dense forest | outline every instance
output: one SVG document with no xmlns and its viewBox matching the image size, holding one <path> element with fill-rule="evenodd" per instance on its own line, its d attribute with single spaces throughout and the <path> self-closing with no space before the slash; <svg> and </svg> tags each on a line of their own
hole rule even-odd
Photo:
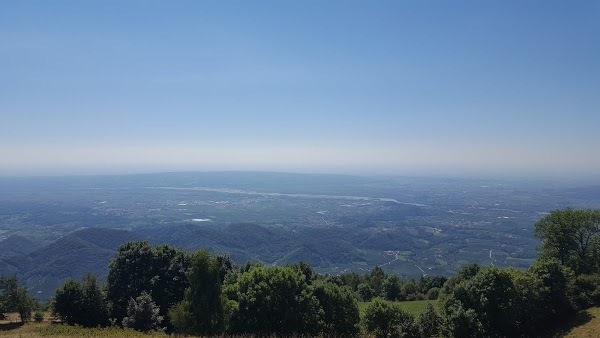
<svg viewBox="0 0 600 338">
<path fill-rule="evenodd" d="M 187 252 L 168 245 L 152 246 L 143 240 L 121 244 L 115 257 L 111 260 L 106 285 L 90 274 L 81 280 L 69 280 L 57 290 L 51 302 L 52 311 L 64 324 L 88 327 L 117 326 L 143 331 L 162 331 L 195 335 L 240 334 L 273 335 L 287 335 L 298 334 L 336 336 L 370 334 L 380 337 L 495 337 L 538 336 L 554 324 L 583 309 L 600 305 L 600 210 L 564 210 L 555 210 L 535 224 L 535 235 L 541 242 L 538 259 L 529 269 L 485 267 L 474 264 L 465 265 L 453 278 L 424 276 L 417 280 L 403 280 L 377 266 L 369 274 L 346 273 L 338 275 L 317 274 L 304 262 L 283 266 L 269 266 L 253 262 L 237 265 L 227 256 L 212 254 L 206 250 Z M 7 276 L 0 278 L 0 313 L 18 312 L 23 322 L 40 316 L 36 302 L 27 295 L 27 291 L 14 277 Z M 389 301 L 429 299 L 439 299 L 438 309 L 430 304 L 416 317 Z M 362 318 L 359 314 L 359 302 L 368 302 Z"/>
</svg>

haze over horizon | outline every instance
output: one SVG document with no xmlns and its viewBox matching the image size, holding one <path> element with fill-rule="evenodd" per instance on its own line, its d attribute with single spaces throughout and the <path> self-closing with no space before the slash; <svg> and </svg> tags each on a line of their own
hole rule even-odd
<svg viewBox="0 0 600 338">
<path fill-rule="evenodd" d="M 0 175 L 88 174 L 204 170 L 250 170 L 371 174 L 498 175 L 577 177 L 600 177 L 600 94 L 600 3 L 596 1 L 455 1 L 311 1 L 293 2 L 271 1 L 181 1 L 175 2 L 153 1 L 4 1 L 0 7 Z"/>
</svg>

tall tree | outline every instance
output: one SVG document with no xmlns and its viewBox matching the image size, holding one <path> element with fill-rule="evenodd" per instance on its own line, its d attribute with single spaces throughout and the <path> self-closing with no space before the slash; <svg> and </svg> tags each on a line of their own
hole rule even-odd
<svg viewBox="0 0 600 338">
<path fill-rule="evenodd" d="M 324 333 L 334 336 L 343 336 L 352 335 L 358 333 L 358 324 L 360 319 L 358 305 L 354 296 L 350 288 L 346 286 L 341 287 L 333 283 L 319 282 L 312 283 L 311 292 L 315 296 L 323 310 L 323 329 Z"/>
<path fill-rule="evenodd" d="M 71 325 L 77 324 L 86 327 L 93 327 L 106 325 L 108 321 L 108 309 L 105 295 L 95 276 L 91 275 L 86 275 L 81 283 L 72 279 L 68 281 L 56 290 L 54 301 L 54 312 L 64 321 Z"/>
<path fill-rule="evenodd" d="M 35 303 L 33 299 L 28 296 L 28 291 L 27 287 L 20 285 L 16 277 L 0 277 L 0 313 L 13 312 L 19 313 L 22 322 L 28 322 L 31 318 L 31 313 L 34 309 Z"/>
<path fill-rule="evenodd" d="M 116 255 L 109 264 L 109 272 L 107 280 L 107 296 L 111 306 L 111 316 L 120 322 L 126 315 L 129 299 L 138 297 L 143 292 L 149 293 L 160 309 L 162 316 L 166 316 L 168 309 L 183 298 L 183 294 L 188 285 L 188 280 L 185 274 L 189 266 L 189 259 L 184 252 L 164 244 L 154 249 L 147 241 L 126 242 L 119 247 Z"/>
<path fill-rule="evenodd" d="M 229 298 L 236 303 L 237 309 L 232 316 L 232 330 L 237 333 L 270 334 L 288 335 L 295 333 L 312 333 L 320 331 L 321 327 L 322 310 L 319 306 L 318 300 L 311 294 L 304 275 L 299 270 L 292 267 L 273 267 L 255 266 L 245 272 L 238 274 L 236 279 L 225 287 L 225 292 Z"/>
<path fill-rule="evenodd" d="M 169 314 L 172 322 L 178 329 L 185 333 L 203 335 L 209 335 L 218 333 L 224 330 L 226 318 L 225 313 L 225 300 L 222 296 L 221 289 L 221 261 L 215 257 L 210 255 L 207 250 L 195 252 L 191 260 L 191 267 L 187 275 L 189 286 L 185 291 L 184 297 L 182 301 L 173 307 Z"/>
<path fill-rule="evenodd" d="M 541 250 L 541 256 L 544 258 L 555 258 L 562 264 L 567 266 L 577 273 L 584 273 L 599 272 L 598 267 L 596 254 L 600 245 L 600 210 L 584 210 L 564 209 L 562 210 L 554 210 L 535 224 L 535 236 L 542 241 Z"/>
</svg>

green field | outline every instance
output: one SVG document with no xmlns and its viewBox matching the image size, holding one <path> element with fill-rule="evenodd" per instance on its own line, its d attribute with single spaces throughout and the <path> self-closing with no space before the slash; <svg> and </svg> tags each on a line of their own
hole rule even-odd
<svg viewBox="0 0 600 338">
<path fill-rule="evenodd" d="M 569 319 L 555 337 L 575 338 L 592 337 L 596 337 L 600 336 L 600 307 L 594 307 L 580 312 Z"/>
<path fill-rule="evenodd" d="M 418 316 L 428 303 L 432 303 L 437 310 L 439 310 L 439 304 L 438 300 L 420 300 L 418 301 L 407 301 L 389 302 L 392 303 L 399 304 L 401 308 L 405 310 L 414 316 Z M 359 302 L 359 311 L 362 319 L 366 308 L 370 302 Z"/>
</svg>

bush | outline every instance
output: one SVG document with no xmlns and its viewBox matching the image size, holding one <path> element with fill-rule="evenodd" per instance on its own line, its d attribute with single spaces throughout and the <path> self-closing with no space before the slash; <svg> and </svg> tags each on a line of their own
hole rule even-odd
<svg viewBox="0 0 600 338">
<path fill-rule="evenodd" d="M 40 311 L 36 311 L 34 315 L 34 321 L 38 323 L 42 322 L 44 318 L 44 313 Z"/>
<path fill-rule="evenodd" d="M 124 317 L 122 323 L 124 328 L 132 328 L 136 330 L 144 332 L 151 331 L 162 331 L 160 325 L 163 321 L 163 317 L 159 315 L 160 309 L 154 302 L 149 294 L 143 291 L 142 294 L 135 299 L 130 299 L 127 309 L 127 317 Z"/>
<path fill-rule="evenodd" d="M 397 304 L 390 303 L 385 301 L 380 298 L 375 298 L 366 308 L 364 316 L 364 322 L 366 330 L 378 337 L 387 337 L 392 334 L 398 337 L 416 337 L 419 333 L 413 316 L 399 307 Z"/>
<path fill-rule="evenodd" d="M 323 311 L 323 332 L 329 335 L 352 335 L 358 333 L 358 324 L 360 319 L 358 306 L 351 290 L 347 287 L 341 287 L 332 283 L 316 282 L 312 288 L 312 293 L 317 299 Z"/>
<path fill-rule="evenodd" d="M 438 287 L 433 287 L 427 291 L 426 298 L 429 300 L 434 300 L 438 299 L 440 290 Z"/>
<path fill-rule="evenodd" d="M 437 337 L 440 332 L 442 324 L 442 318 L 436 313 L 435 309 L 431 303 L 428 303 L 425 309 L 419 314 L 418 322 L 422 338 L 423 337 Z"/>
</svg>

